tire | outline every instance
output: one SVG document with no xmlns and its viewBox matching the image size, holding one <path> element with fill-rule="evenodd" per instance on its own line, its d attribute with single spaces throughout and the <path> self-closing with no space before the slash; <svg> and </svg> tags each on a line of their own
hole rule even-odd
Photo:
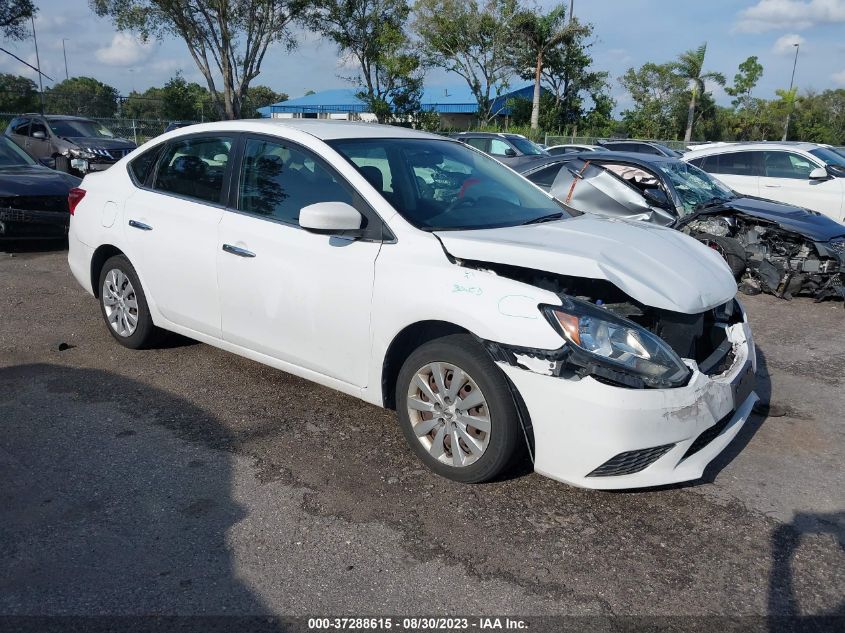
<svg viewBox="0 0 845 633">
<path fill-rule="evenodd" d="M 158 340 L 160 332 L 153 323 L 144 292 L 136 272 L 127 258 L 121 254 L 108 259 L 103 265 L 99 278 L 100 302 L 101 312 L 109 332 L 122 345 L 131 349 L 143 349 L 151 346 Z"/>
<path fill-rule="evenodd" d="M 505 376 L 478 342 L 468 334 L 455 334 L 436 339 L 419 347 L 406 359 L 398 375 L 396 387 L 397 410 L 402 430 L 409 445 L 424 464 L 438 475 L 463 483 L 478 483 L 491 480 L 505 472 L 520 455 L 524 440 L 516 404 Z M 438 388 L 434 372 L 438 369 L 442 379 L 443 393 Z M 457 393 L 450 389 L 456 376 L 461 377 Z M 458 454 L 452 451 L 454 437 L 458 438 Z M 461 410 L 462 402 L 472 406 Z"/>
<path fill-rule="evenodd" d="M 740 242 L 733 238 L 725 236 L 719 236 L 701 233 L 694 237 L 707 246 L 715 250 L 725 259 L 733 274 L 737 279 L 743 274 L 747 267 L 745 250 Z"/>
<path fill-rule="evenodd" d="M 55 156 L 55 170 L 61 172 L 67 173 L 71 173 L 70 161 L 67 157 L 62 155 Z"/>
</svg>

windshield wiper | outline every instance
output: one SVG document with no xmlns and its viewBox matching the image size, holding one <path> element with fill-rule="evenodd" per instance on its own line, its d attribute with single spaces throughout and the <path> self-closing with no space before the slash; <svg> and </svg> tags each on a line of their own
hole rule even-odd
<svg viewBox="0 0 845 633">
<path fill-rule="evenodd" d="M 565 215 L 562 213 L 554 213 L 552 214 L 544 215 L 527 221 L 522 223 L 522 225 L 538 224 L 541 223 L 553 221 L 560 219 Z"/>
<path fill-rule="evenodd" d="M 716 197 L 706 202 L 698 204 L 693 210 L 696 211 L 703 209 L 709 208 L 722 205 L 730 201 L 729 198 Z"/>
</svg>

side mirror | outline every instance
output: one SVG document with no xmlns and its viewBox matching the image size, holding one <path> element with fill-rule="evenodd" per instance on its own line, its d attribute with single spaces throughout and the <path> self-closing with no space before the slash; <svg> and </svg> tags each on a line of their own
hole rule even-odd
<svg viewBox="0 0 845 633">
<path fill-rule="evenodd" d="M 301 208 L 299 216 L 299 225 L 306 230 L 317 233 L 333 234 L 342 233 L 346 231 L 360 231 L 363 217 L 353 206 L 343 202 L 320 202 Z"/>
<path fill-rule="evenodd" d="M 517 155 L 516 151 L 511 148 L 507 148 L 505 151 L 505 156 L 508 157 L 516 157 Z"/>
<path fill-rule="evenodd" d="M 643 190 L 643 195 L 650 203 L 662 208 L 672 208 L 672 204 L 668 196 L 665 191 L 659 188 L 650 187 Z"/>
<path fill-rule="evenodd" d="M 809 174 L 809 180 L 824 180 L 829 178 L 829 175 L 825 167 L 817 167 L 812 170 Z"/>
<path fill-rule="evenodd" d="M 40 140 L 46 139 L 46 134 L 42 131 L 38 130 L 40 131 L 36 131 L 32 132 L 32 137 L 38 139 L 42 139 Z"/>
</svg>

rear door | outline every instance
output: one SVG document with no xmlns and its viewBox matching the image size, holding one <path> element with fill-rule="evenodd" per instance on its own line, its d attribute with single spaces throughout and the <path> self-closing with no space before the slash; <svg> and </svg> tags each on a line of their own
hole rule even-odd
<svg viewBox="0 0 845 633">
<path fill-rule="evenodd" d="M 760 187 L 760 176 L 763 151 L 739 151 L 711 155 L 691 162 L 705 171 L 715 175 L 720 180 L 742 195 L 761 196 Z M 697 160 L 701 160 L 700 164 Z"/>
<path fill-rule="evenodd" d="M 162 151 L 150 186 L 138 187 L 125 203 L 126 235 L 132 250 L 130 257 L 135 264 L 147 292 L 152 297 L 160 312 L 173 323 L 217 338 L 221 337 L 216 261 L 219 226 L 228 190 L 230 162 L 236 135 L 216 134 L 183 136 L 168 142 Z"/>
<path fill-rule="evenodd" d="M 809 175 L 812 170 L 824 165 L 796 152 L 774 150 L 763 151 L 763 174 L 760 179 L 760 196 L 767 198 L 812 209 L 820 212 L 836 220 L 842 220 L 841 212 L 843 193 L 842 180 L 837 178 L 821 180 L 810 180 Z"/>
<path fill-rule="evenodd" d="M 30 117 L 20 117 L 13 120 L 10 125 L 8 133 L 9 138 L 14 141 L 17 145 L 26 150 L 29 137 Z"/>
<path fill-rule="evenodd" d="M 52 157 L 52 146 L 50 138 L 50 131 L 42 120 L 37 119 L 32 119 L 30 126 L 26 150 L 37 159 L 42 159 Z"/>
</svg>

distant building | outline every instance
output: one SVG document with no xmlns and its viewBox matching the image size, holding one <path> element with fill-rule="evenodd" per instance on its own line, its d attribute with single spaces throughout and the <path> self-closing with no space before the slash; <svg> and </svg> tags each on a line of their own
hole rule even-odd
<svg viewBox="0 0 845 633">
<path fill-rule="evenodd" d="M 376 117 L 367 110 L 367 105 L 356 97 L 357 89 L 334 89 L 320 92 L 270 105 L 257 110 L 263 117 L 274 118 L 308 118 L 373 121 Z M 421 110 L 438 113 L 443 128 L 468 129 L 475 124 L 478 109 L 476 100 L 467 86 L 456 87 L 433 87 L 425 89 L 421 98 Z M 506 104 L 509 100 L 515 98 L 531 99 L 533 95 L 533 84 L 501 95 L 493 104 L 498 117 L 507 117 L 512 113 Z"/>
</svg>

